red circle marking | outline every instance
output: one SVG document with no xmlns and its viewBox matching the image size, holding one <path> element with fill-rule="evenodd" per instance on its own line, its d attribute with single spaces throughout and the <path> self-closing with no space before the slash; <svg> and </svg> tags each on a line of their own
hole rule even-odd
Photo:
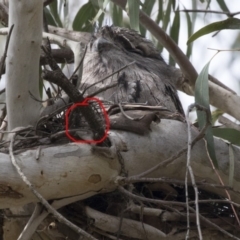
<svg viewBox="0 0 240 240">
<path fill-rule="evenodd" d="M 66 121 L 65 128 L 65 132 L 67 136 L 71 141 L 79 143 L 100 143 L 104 141 L 107 137 L 110 127 L 110 122 L 108 116 L 108 115 L 102 102 L 97 98 L 93 98 L 85 98 L 83 102 L 74 104 L 70 107 L 68 109 L 66 112 L 65 117 Z M 87 106 L 89 105 L 88 101 L 95 101 L 100 107 L 104 116 L 106 126 L 104 135 L 101 139 L 95 140 L 94 139 L 88 140 L 79 140 L 74 138 L 69 132 L 69 116 L 70 114 L 75 108 L 83 106 Z"/>
</svg>

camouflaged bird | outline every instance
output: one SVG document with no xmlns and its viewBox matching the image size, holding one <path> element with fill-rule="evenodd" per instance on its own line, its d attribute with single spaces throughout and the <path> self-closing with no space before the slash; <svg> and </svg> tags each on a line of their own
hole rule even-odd
<svg viewBox="0 0 240 240">
<path fill-rule="evenodd" d="M 84 61 L 83 78 L 82 80 L 81 91 L 123 67 L 133 62 L 135 62 L 118 73 L 87 89 L 87 94 L 90 95 L 100 89 L 116 83 L 115 87 L 104 91 L 97 95 L 98 98 L 117 103 L 145 103 L 154 106 L 163 106 L 173 112 L 177 112 L 184 115 L 183 109 L 176 90 L 172 80 L 173 76 L 173 68 L 165 63 L 159 52 L 154 46 L 152 42 L 139 35 L 136 31 L 125 28 L 110 26 L 106 26 L 101 28 L 98 32 L 94 34 L 88 46 L 88 49 Z"/>
</svg>

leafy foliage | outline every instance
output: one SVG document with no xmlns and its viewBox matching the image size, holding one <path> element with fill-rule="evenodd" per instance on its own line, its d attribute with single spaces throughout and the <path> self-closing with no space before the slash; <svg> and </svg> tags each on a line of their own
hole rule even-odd
<svg viewBox="0 0 240 240">
<path fill-rule="evenodd" d="M 49 6 L 51 14 L 57 24 L 58 25 L 56 26 L 63 27 L 60 17 L 58 10 L 58 3 L 57 1 L 53 1 Z"/>
<path fill-rule="evenodd" d="M 213 128 L 213 134 L 218 137 L 228 141 L 229 142 L 236 145 L 240 146 L 240 132 L 238 130 L 230 128 Z"/>
<path fill-rule="evenodd" d="M 208 78 L 209 66 L 211 61 L 209 61 L 204 67 L 200 74 L 199 75 L 196 81 L 195 92 L 195 102 L 201 106 L 205 107 L 210 116 L 209 92 L 208 85 Z M 205 138 L 207 141 L 207 148 L 210 156 L 214 163 L 215 167 L 217 167 L 218 166 L 215 152 L 213 134 L 211 124 L 206 130 L 205 134 Z M 207 113 L 199 110 L 197 112 L 198 119 L 198 123 L 201 130 L 205 126 L 212 119 L 208 119 Z"/>
<path fill-rule="evenodd" d="M 204 35 L 208 34 L 212 32 L 228 29 L 234 30 L 235 29 L 240 29 L 240 19 L 236 18 L 229 18 L 223 21 L 215 22 L 206 26 L 202 28 L 196 32 L 188 39 L 187 44 L 191 43 L 192 42 L 198 38 Z"/>
<path fill-rule="evenodd" d="M 95 16 L 97 12 L 96 8 L 95 7 L 90 0 L 89 2 L 84 5 L 81 7 L 76 15 L 72 25 L 73 29 L 73 30 L 80 31 L 86 31 L 88 32 L 93 31 L 93 26 L 91 23 L 91 21 Z"/>
<path fill-rule="evenodd" d="M 128 11 L 130 22 L 130 27 L 135 30 L 139 32 L 139 5 L 140 1 L 138 0 L 128 0 Z"/>
<path fill-rule="evenodd" d="M 49 9 L 48 8 L 44 8 L 44 13 L 46 17 L 46 19 L 49 25 L 56 26 L 57 28 L 57 24 Z"/>
</svg>

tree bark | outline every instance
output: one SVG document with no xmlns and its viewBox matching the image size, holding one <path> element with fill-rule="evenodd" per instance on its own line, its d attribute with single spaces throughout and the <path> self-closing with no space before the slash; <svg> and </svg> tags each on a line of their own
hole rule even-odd
<svg viewBox="0 0 240 240">
<path fill-rule="evenodd" d="M 39 149 L 31 149 L 16 155 L 17 161 L 23 171 L 38 191 L 47 199 L 56 199 L 78 195 L 82 195 L 82 199 L 100 193 L 112 191 L 118 187 L 115 181 L 120 174 L 121 169 L 117 152 L 120 152 L 124 162 L 125 171 L 127 171 L 129 176 L 137 175 L 145 171 L 171 157 L 187 146 L 187 128 L 186 124 L 172 120 L 163 120 L 158 124 L 152 124 L 150 132 L 144 136 L 140 136 L 136 134 L 120 131 L 111 131 L 109 135 L 112 145 L 111 149 L 83 144 L 71 143 L 59 146 L 52 146 L 42 147 L 38 160 L 36 160 L 36 153 Z M 8 154 L 0 153 L 0 185 L 2 190 L 0 196 L 0 209 L 21 206 L 31 202 L 37 202 L 36 198 L 30 191 L 17 174 L 10 161 Z M 218 178 L 211 166 L 205 147 L 205 143 L 202 139 L 193 147 L 191 157 L 191 164 L 197 181 L 203 180 L 210 183 L 220 184 Z M 186 154 L 185 154 L 166 165 L 147 175 L 147 177 L 159 178 L 163 177 L 184 180 L 186 169 Z M 215 143 L 220 175 L 225 184 L 228 185 L 229 173 L 229 149 L 227 143 L 219 139 L 215 138 Z M 240 149 L 234 146 L 235 161 L 233 186 L 234 190 L 240 191 L 240 164 L 238 160 L 240 157 Z M 220 188 L 215 188 L 208 186 L 200 186 L 201 188 L 220 195 L 225 196 L 224 190 Z M 240 198 L 238 194 L 230 192 L 233 201 L 240 202 Z M 193 137 L 198 134 L 197 130 L 192 129 Z"/>
<path fill-rule="evenodd" d="M 35 0 L 30 1 L 26 0 L 20 1 L 10 1 L 9 12 L 9 26 L 15 25 L 11 36 L 7 55 L 6 66 L 6 96 L 8 120 L 8 129 L 11 130 L 16 127 L 21 126 L 34 125 L 39 114 L 41 104 L 31 98 L 29 92 L 37 98 L 39 98 L 39 69 L 40 49 L 42 38 L 42 23 L 43 1 Z"/>
</svg>

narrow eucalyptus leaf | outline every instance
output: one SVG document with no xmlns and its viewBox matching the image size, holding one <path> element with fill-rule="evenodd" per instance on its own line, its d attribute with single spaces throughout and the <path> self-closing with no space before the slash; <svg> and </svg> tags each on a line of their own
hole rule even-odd
<svg viewBox="0 0 240 240">
<path fill-rule="evenodd" d="M 105 14 L 101 14 L 98 20 L 98 27 L 102 27 L 103 26 L 103 22 Z"/>
<path fill-rule="evenodd" d="M 209 126 L 207 130 L 206 131 L 205 135 L 205 139 L 207 142 L 207 149 L 210 157 L 213 162 L 213 163 L 216 169 L 217 167 L 218 169 L 218 162 L 216 157 L 215 148 L 214 140 L 213 135 L 212 126 Z"/>
<path fill-rule="evenodd" d="M 69 4 L 67 0 L 64 5 L 63 11 L 64 15 L 64 27 L 68 28 L 70 23 L 69 16 Z"/>
<path fill-rule="evenodd" d="M 188 39 L 187 44 L 191 43 L 192 42 L 198 38 L 202 36 L 213 32 L 222 30 L 227 29 L 232 29 L 232 30 L 236 29 L 240 29 L 240 19 L 236 18 L 228 18 L 228 19 L 210 24 L 202 28 L 196 32 Z"/>
<path fill-rule="evenodd" d="M 155 2 L 156 1 L 145 1 L 142 5 L 142 10 L 149 16 L 150 16 L 154 6 Z M 146 36 L 146 29 L 140 25 L 140 31 L 141 35 Z"/>
<path fill-rule="evenodd" d="M 204 67 L 200 73 L 196 81 L 195 88 L 195 102 L 204 107 L 209 108 L 209 98 L 208 79 L 208 73 L 210 62 L 210 60 Z M 203 117 L 203 121 L 202 119 L 200 123 L 199 121 L 200 127 L 203 127 L 205 122 L 205 117 Z M 201 115 L 205 115 L 204 113 Z"/>
<path fill-rule="evenodd" d="M 218 3 L 221 9 L 226 12 L 229 12 L 229 10 L 226 4 L 225 5 L 225 0 L 217 0 Z"/>
<path fill-rule="evenodd" d="M 172 10 L 175 11 L 176 4 L 176 0 L 171 0 L 172 2 Z"/>
<path fill-rule="evenodd" d="M 59 27 L 63 27 L 60 17 L 58 10 L 58 2 L 56 1 L 54 1 L 50 4 L 49 5 L 50 11 L 55 20 Z"/>
<path fill-rule="evenodd" d="M 42 69 L 40 65 L 39 66 L 39 91 L 40 97 L 42 100 L 43 94 L 43 87 L 44 89 L 43 82 L 43 78 L 41 77 L 42 75 Z"/>
<path fill-rule="evenodd" d="M 79 10 L 74 19 L 73 24 L 72 26 L 73 30 L 78 31 L 92 31 L 93 29 L 93 27 L 89 20 L 94 18 L 95 14 L 96 16 L 96 11 L 94 6 L 93 5 L 91 1 L 82 6 Z"/>
<path fill-rule="evenodd" d="M 117 26 L 121 26 L 122 24 L 123 18 L 123 14 L 122 9 L 112 2 L 110 0 L 110 13 L 113 23 L 113 25 Z"/>
<path fill-rule="evenodd" d="M 168 2 L 167 8 L 163 19 L 163 28 L 162 26 L 163 30 L 167 31 L 166 30 L 170 21 L 171 9 L 171 7 L 172 1 L 170 0 Z"/>
<path fill-rule="evenodd" d="M 145 1 L 142 7 L 142 10 L 148 15 L 150 15 L 152 11 L 155 4 L 155 1 Z"/>
<path fill-rule="evenodd" d="M 45 15 L 47 20 L 47 24 L 50 25 L 58 27 L 56 26 L 58 26 L 51 13 L 48 8 L 45 7 L 44 10 Z"/>
<path fill-rule="evenodd" d="M 158 14 L 156 18 L 156 22 L 159 26 L 161 24 L 159 23 L 163 20 L 164 16 L 164 13 L 163 8 L 164 4 L 162 0 L 158 0 Z M 163 47 L 158 41 L 157 43 L 157 48 L 158 48 L 161 53 L 163 49 Z"/>
<path fill-rule="evenodd" d="M 198 77 L 196 81 L 195 88 L 195 102 L 200 105 L 204 107 L 208 110 L 210 116 L 209 96 L 208 79 L 208 73 L 210 62 L 210 60 L 204 67 Z M 215 167 L 218 168 L 218 165 L 215 152 L 214 141 L 212 129 L 212 126 L 209 126 L 206 131 L 205 134 L 205 138 L 207 142 L 207 148 L 209 155 L 212 160 Z M 201 111 L 197 111 L 197 113 L 199 128 L 202 129 L 210 119 L 207 119 L 206 114 L 205 112 Z"/>
<path fill-rule="evenodd" d="M 175 13 L 175 14 L 172 26 L 170 32 L 170 37 L 174 40 L 177 45 L 178 43 L 179 38 L 180 22 L 180 14 L 178 10 L 180 9 L 178 7 L 177 10 Z M 173 66 L 175 65 L 175 61 L 170 57 L 170 59 L 169 64 Z"/>
<path fill-rule="evenodd" d="M 130 21 L 130 27 L 138 32 L 139 32 L 139 9 L 140 1 L 138 0 L 128 0 L 128 13 Z"/>
<path fill-rule="evenodd" d="M 103 4 L 104 0 L 98 0 L 97 3 L 98 1 L 98 7 L 101 9 L 105 8 L 103 6 L 104 2 Z"/>
<path fill-rule="evenodd" d="M 190 16 L 188 12 L 185 12 L 187 21 L 188 33 L 188 38 L 191 36 L 192 32 L 192 27 L 193 29 L 192 22 Z M 192 50 L 192 44 L 189 44 L 187 47 L 187 49 L 186 54 L 188 58 L 191 56 Z"/>
<path fill-rule="evenodd" d="M 206 9 L 209 9 L 211 1 L 212 0 L 208 0 L 207 3 Z"/>
<path fill-rule="evenodd" d="M 222 110 L 218 109 L 216 109 L 216 110 L 212 112 L 212 125 L 214 125 L 216 121 L 217 121 L 219 117 L 223 115 L 224 113 Z"/>
<path fill-rule="evenodd" d="M 170 35 L 172 39 L 176 42 L 177 45 L 178 43 L 179 36 L 180 24 L 180 15 L 178 9 L 179 11 L 179 7 L 176 12 L 175 13 L 175 14 L 172 26 L 170 31 Z"/>
<path fill-rule="evenodd" d="M 232 144 L 234 144 L 240 146 L 240 131 L 236 130 L 237 129 L 227 128 L 213 128 L 213 132 L 214 136 L 221 138 L 225 140 L 226 140 Z"/>
<path fill-rule="evenodd" d="M 158 13 L 156 18 L 156 22 L 158 25 L 163 18 L 163 14 L 164 16 L 163 11 L 163 1 L 162 0 L 158 0 Z"/>
<path fill-rule="evenodd" d="M 234 171 L 235 167 L 234 162 L 234 154 L 232 144 L 229 144 L 229 186 L 233 187 Z"/>
<path fill-rule="evenodd" d="M 100 15 L 101 17 L 104 12 L 110 0 L 104 0 L 104 2 L 103 3 L 99 5 L 99 9 L 98 12 L 92 21 L 91 20 L 92 25 L 97 21 L 98 21 L 100 17 Z"/>
</svg>

